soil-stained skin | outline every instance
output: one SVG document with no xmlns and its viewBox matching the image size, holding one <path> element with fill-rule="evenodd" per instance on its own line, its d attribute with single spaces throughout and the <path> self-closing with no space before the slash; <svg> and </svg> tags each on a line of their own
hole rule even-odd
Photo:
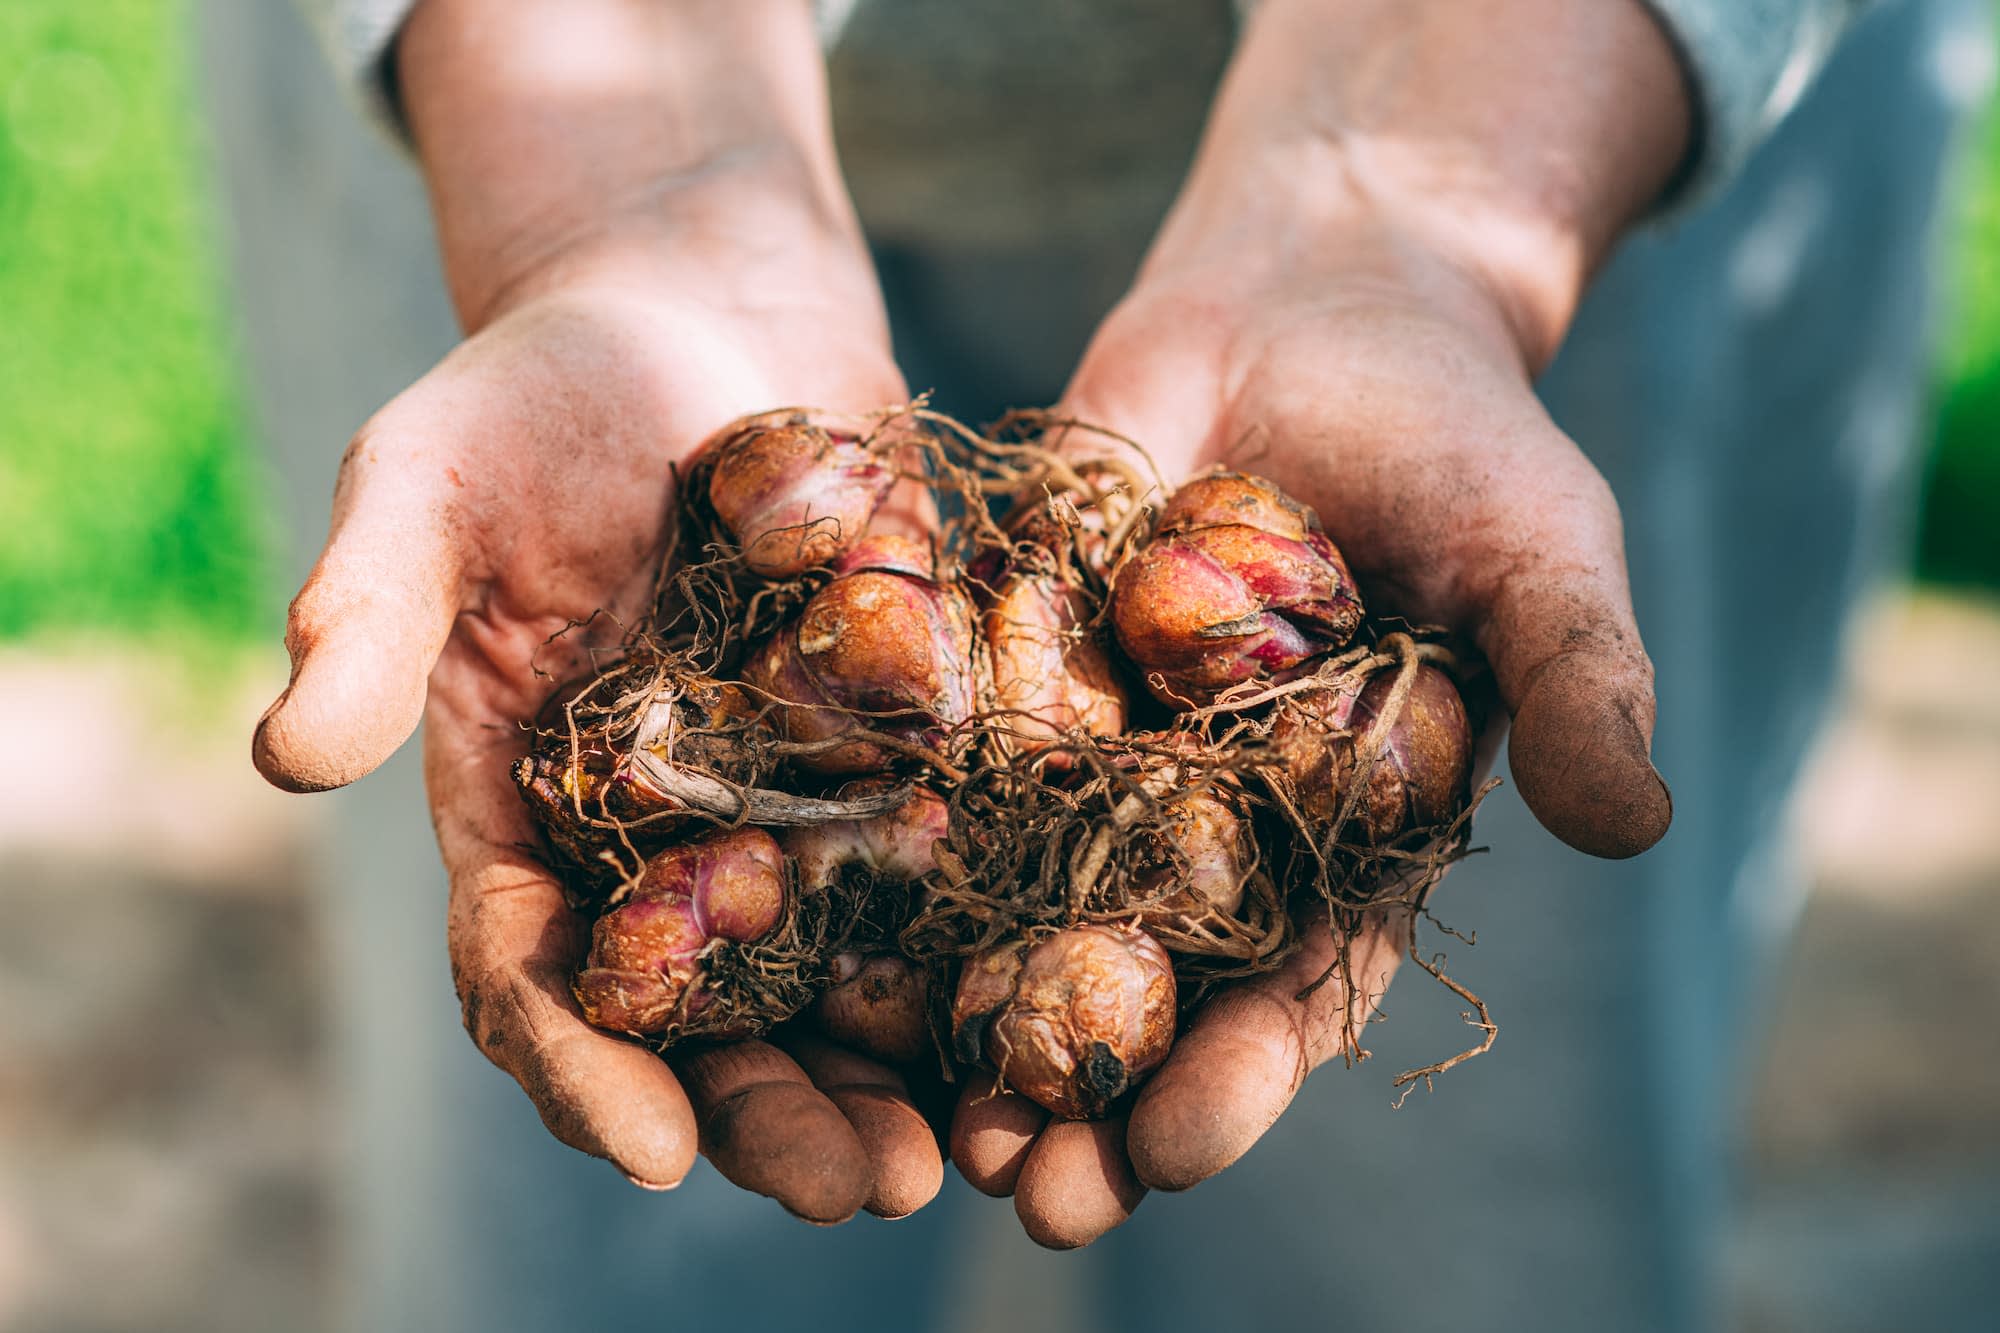
<svg viewBox="0 0 2000 1333">
<path fill-rule="evenodd" d="M 590 952 L 573 988 L 589 1022 L 613 1030 L 645 1034 L 662 1031 L 675 1016 L 694 1017 L 708 1004 L 699 954 L 714 939 L 751 943 L 774 929 L 785 908 L 783 859 L 775 841 L 760 829 L 721 830 L 661 852 L 650 860 L 631 896 L 595 922 Z"/>
<path fill-rule="evenodd" d="M 1164 507 L 1148 544 L 1119 571 L 1112 597 L 1112 621 L 1120 646 L 1147 675 L 1150 689 L 1164 702 L 1177 706 L 1205 704 L 1221 691 L 1250 679 L 1280 676 L 1346 644 L 1362 621 L 1362 606 L 1352 574 L 1311 511 L 1288 500 L 1266 481 L 1219 471 L 1186 484 Z"/>
<path fill-rule="evenodd" d="M 1168 954 L 1144 931 L 1087 924 L 993 950 L 967 961 L 953 1004 L 954 1040 L 962 1059 L 984 1059 L 1010 1088 L 1070 1119 L 1097 1119 L 1164 1060 L 1172 1043 L 1176 1016 L 1174 979 Z"/>
</svg>

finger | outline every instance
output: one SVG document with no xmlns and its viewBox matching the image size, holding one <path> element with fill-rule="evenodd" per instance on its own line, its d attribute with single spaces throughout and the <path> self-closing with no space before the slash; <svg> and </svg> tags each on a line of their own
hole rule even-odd
<svg viewBox="0 0 2000 1333">
<path fill-rule="evenodd" d="M 675 1061 L 696 1111 L 701 1150 L 723 1176 L 744 1189 L 773 1198 L 793 1214 L 811 1223 L 830 1224 L 848 1220 L 870 1199 L 873 1181 L 869 1155 L 860 1137 L 834 1102 L 816 1088 L 797 1063 L 766 1041 L 743 1041 L 690 1053 Z"/>
<path fill-rule="evenodd" d="M 912 1100 L 904 1080 L 889 1067 L 821 1038 L 799 1033 L 786 1039 L 781 1045 L 848 1120 L 863 1145 L 872 1167 L 873 1184 L 863 1207 L 880 1218 L 902 1218 L 933 1200 L 942 1184 L 943 1165 L 935 1134 Z"/>
<path fill-rule="evenodd" d="M 1621 859 L 1643 852 L 1664 836 L 1672 817 L 1671 795 L 1649 757 L 1656 713 L 1653 666 L 1642 645 L 1632 607 L 1618 509 L 1608 487 L 1580 456 L 1575 456 L 1576 472 L 1560 496 L 1536 506 L 1490 565 L 1495 575 L 1476 593 L 1475 637 L 1492 666 L 1498 691 L 1511 716 L 1508 761 L 1524 801 L 1547 828 L 1575 848 L 1594 855 Z"/>
<path fill-rule="evenodd" d="M 1633 856 L 1656 843 L 1671 823 L 1671 797 L 1649 758 L 1655 713 L 1652 671 L 1632 609 L 1618 505 L 1600 474 L 1517 385 L 1463 391 L 1482 430 L 1454 427 L 1480 446 L 1436 438 L 1437 427 L 1411 405 L 1339 428 L 1313 425 L 1309 404 L 1275 428 L 1290 448 L 1267 463 L 1281 485 L 1315 507 L 1352 562 L 1373 609 L 1441 623 L 1469 632 L 1490 664 L 1499 697 L 1511 717 L 1510 764 L 1522 797 L 1546 828 L 1578 850 L 1605 857 Z M 1379 386 L 1378 398 L 1400 402 L 1405 384 Z M 1385 453 L 1382 440 L 1404 441 L 1405 448 Z"/>
<path fill-rule="evenodd" d="M 1348 996 L 1337 973 L 1301 999 L 1301 991 L 1322 977 L 1337 955 L 1322 913 L 1304 928 L 1307 942 L 1282 969 L 1220 991 L 1201 1008 L 1188 1032 L 1177 1041 L 1167 1061 L 1141 1091 L 1131 1116 L 1126 1146 L 1137 1178 L 1152 1188 L 1181 1191 L 1235 1163 L 1278 1120 L 1311 1071 L 1346 1048 Z M 1402 927 L 1378 921 L 1367 926 L 1350 942 L 1349 957 L 1358 988 L 1366 997 L 1353 1014 L 1356 1027 L 1367 1020 L 1402 956 Z"/>
<path fill-rule="evenodd" d="M 1049 1249 L 1073 1249 L 1086 1245 L 1127 1220 L 1148 1191 L 1134 1173 L 1126 1151 L 1126 1122 L 1121 1118 L 1104 1121 L 1054 1121 L 1039 1136 L 1021 1172 L 1014 1195 L 1017 1214 L 1031 1240 Z"/>
<path fill-rule="evenodd" d="M 995 1075 L 979 1070 L 969 1075 L 953 1115 L 950 1134 L 950 1157 L 962 1177 L 976 1190 L 993 1197 L 1010 1196 L 1038 1136 L 1048 1121 L 1049 1112 L 1028 1098 L 1016 1093 L 997 1091 Z"/>
<path fill-rule="evenodd" d="M 523 1087 L 554 1137 L 579 1150 L 608 1160 L 638 1185 L 659 1190 L 677 1185 L 692 1165 L 698 1145 L 694 1111 L 678 1080 L 655 1054 L 634 1042 L 588 1025 L 569 987 L 571 973 L 587 945 L 587 929 L 546 870 L 521 850 L 535 838 L 524 807 L 507 780 L 507 763 L 522 743 L 516 731 L 467 726 L 442 702 L 427 733 L 424 761 L 436 828 L 451 887 L 448 921 L 452 971 L 468 1031 L 482 1052 Z"/>
<path fill-rule="evenodd" d="M 453 970 L 468 1031 L 483 1054 L 520 1083 L 555 1138 L 585 1153 L 607 1159 L 635 1183 L 660 1190 L 678 1184 L 693 1163 L 696 1145 L 695 1114 L 674 1075 L 651 1050 L 587 1025 L 569 989 L 569 974 L 584 942 L 560 891 L 538 867 L 521 860 L 496 860 L 468 874 L 454 875 L 450 917 Z"/>
<path fill-rule="evenodd" d="M 318 791 L 342 786 L 372 771 L 409 737 L 422 715 L 427 678 L 459 611 L 461 570 L 449 482 L 440 464 L 434 476 L 421 442 L 405 438 L 394 424 L 365 427 L 343 459 L 328 544 L 289 610 L 286 643 L 292 659 L 291 682 L 259 722 L 253 741 L 253 762 L 267 780 L 286 791 Z"/>
<path fill-rule="evenodd" d="M 1490 664 L 1500 700 L 1511 717 L 1510 764 L 1523 799 L 1547 829 L 1580 851 L 1607 857 L 1633 856 L 1659 841 L 1671 821 L 1671 797 L 1649 758 L 1655 713 L 1652 666 L 1642 644 L 1632 608 L 1618 504 L 1601 475 L 1522 390 L 1512 384 L 1464 392 L 1483 431 L 1457 427 L 1480 445 L 1423 437 L 1436 429 L 1406 408 L 1370 426 L 1364 446 L 1336 434 L 1321 448 L 1300 450 L 1315 463 L 1279 478 L 1319 509 L 1377 606 L 1467 630 Z M 1407 452 L 1383 455 L 1381 439 L 1416 441 Z M 1286 440 L 1322 442 L 1299 426 Z"/>
</svg>

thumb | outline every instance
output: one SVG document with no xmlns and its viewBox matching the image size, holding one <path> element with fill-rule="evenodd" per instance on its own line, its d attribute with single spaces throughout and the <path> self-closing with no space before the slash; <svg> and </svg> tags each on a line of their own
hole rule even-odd
<svg viewBox="0 0 2000 1333">
<path fill-rule="evenodd" d="M 457 551 L 452 510 L 441 483 L 426 479 L 423 463 L 366 429 L 348 450 L 335 491 L 334 516 L 327 545 L 289 610 L 286 642 L 293 662 L 290 684 L 260 719 L 253 741 L 253 763 L 272 785 L 293 792 L 325 791 L 352 782 L 380 765 L 412 734 L 423 712 L 428 676 L 448 637 L 459 607 L 462 561 Z"/>
<path fill-rule="evenodd" d="M 1631 604 L 1617 506 L 1605 487 L 1594 502 L 1552 506 L 1552 513 L 1502 567 L 1477 620 L 1477 636 L 1512 720 L 1509 742 L 1510 767 L 1523 799 L 1545 827 L 1576 849 L 1605 858 L 1626 858 L 1647 850 L 1663 837 L 1672 819 L 1672 795 L 1649 759 L 1656 712 L 1653 668 L 1640 640 Z"/>
<path fill-rule="evenodd" d="M 1663 838 L 1672 819 L 1671 793 L 1649 759 L 1655 709 L 1649 666 L 1642 669 L 1621 652 L 1584 649 L 1558 652 L 1543 663 L 1516 707 L 1509 740 L 1510 767 L 1522 797 L 1544 826 L 1575 848 L 1600 857 L 1619 859 L 1642 853 Z"/>
</svg>

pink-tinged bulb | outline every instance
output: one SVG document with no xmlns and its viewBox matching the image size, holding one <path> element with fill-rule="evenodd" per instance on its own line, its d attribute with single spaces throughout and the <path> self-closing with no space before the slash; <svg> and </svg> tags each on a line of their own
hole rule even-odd
<svg viewBox="0 0 2000 1333">
<path fill-rule="evenodd" d="M 1246 826 L 1227 801 L 1214 789 L 1191 789 L 1166 798 L 1159 829 L 1149 834 L 1158 849 L 1150 865 L 1141 865 L 1135 873 L 1134 898 L 1149 903 L 1140 916 L 1142 923 L 1166 929 L 1195 929 L 1218 918 L 1233 916 L 1242 905 L 1246 884 L 1255 864 Z"/>
<path fill-rule="evenodd" d="M 877 882 L 914 883 L 935 869 L 933 846 L 948 833 L 948 807 L 940 795 L 918 786 L 901 805 L 881 815 L 855 820 L 838 820 L 785 830 L 778 836 L 784 853 L 794 864 L 802 893 L 821 892 L 835 884 L 848 866 L 866 870 Z M 857 799 L 893 789 L 896 784 L 889 779 L 871 778 L 845 784 L 837 795 L 842 800 Z"/>
<path fill-rule="evenodd" d="M 1098 1119 L 1165 1060 L 1174 1038 L 1175 986 L 1170 959 L 1157 941 L 1138 929 L 1085 925 L 1056 932 L 1031 943 L 1021 940 L 972 957 L 964 965 L 952 1008 L 953 1042 L 962 1060 L 987 1062 L 1009 1087 L 1070 1119 Z"/>
<path fill-rule="evenodd" d="M 1474 738 L 1463 700 L 1448 673 L 1427 664 L 1418 667 L 1403 708 L 1392 718 L 1385 715 L 1399 673 L 1395 668 L 1378 672 L 1358 687 L 1307 690 L 1280 701 L 1274 711 L 1271 739 L 1291 779 L 1302 814 L 1325 825 L 1335 820 L 1360 780 L 1360 761 L 1371 742 L 1379 741 L 1380 749 L 1342 835 L 1347 840 L 1386 844 L 1413 830 L 1434 828 L 1455 818 L 1468 800 Z"/>
<path fill-rule="evenodd" d="M 1238 912 L 1258 860 L 1253 833 L 1243 812 L 1242 792 L 1233 779 L 1217 777 L 1211 766 L 1194 762 L 1204 751 L 1194 736 L 1185 732 L 1136 732 L 1126 738 L 1133 747 L 1118 765 L 1136 774 L 1142 791 L 1157 803 L 1156 812 L 1138 827 L 1113 880 L 1144 926 L 1166 933 L 1194 931 Z"/>
<path fill-rule="evenodd" d="M 904 956 L 889 952 L 864 953 L 850 952 L 836 956 L 832 968 L 832 985 L 816 1002 L 813 1015 L 821 1030 L 834 1040 L 893 1064 L 912 1064 L 931 1050 L 924 974 Z"/>
<path fill-rule="evenodd" d="M 976 706 L 971 606 L 961 589 L 935 581 L 928 551 L 918 543 L 899 537 L 872 536 L 837 565 L 838 576 L 809 600 L 798 619 L 780 630 L 744 664 L 745 681 L 787 704 L 778 718 L 788 740 L 803 744 L 830 742 L 855 729 L 878 731 L 930 749 L 942 749 Z M 792 762 L 804 771 L 823 774 L 881 772 L 896 763 L 896 750 L 859 739 L 794 756 Z"/>
<path fill-rule="evenodd" d="M 897 478 L 894 468 L 884 462 L 879 449 L 867 447 L 860 432 L 800 414 L 751 418 L 731 425 L 704 445 L 702 455 L 711 461 L 707 492 L 712 509 L 739 545 L 746 567 L 767 579 L 789 578 L 835 559 L 858 542 Z"/>
<path fill-rule="evenodd" d="M 992 665 L 994 705 L 1010 714 L 1002 719 L 1015 744 L 1026 750 L 1066 733 L 1113 737 L 1124 731 L 1128 704 L 1103 643 L 1080 627 L 1089 617 L 1083 593 L 1062 583 L 1053 573 L 1024 573 L 1009 577 L 981 619 Z"/>
<path fill-rule="evenodd" d="M 629 898 L 600 917 L 593 927 L 591 950 L 572 987 L 588 1021 L 603 1028 L 640 1034 L 655 1034 L 699 1013 L 709 1002 L 701 953 L 715 940 L 751 943 L 772 931 L 783 915 L 786 901 L 783 859 L 775 840 L 759 829 L 717 830 L 651 857 Z"/>
<path fill-rule="evenodd" d="M 1162 701 L 1176 707 L 1203 705 L 1233 685 L 1264 678 L 1280 679 L 1348 642 L 1361 620 L 1362 607 L 1352 575 L 1313 514 L 1264 480 L 1218 471 L 1185 484 L 1163 508 L 1148 544 L 1119 570 L 1112 596 L 1112 621 L 1121 648 L 1148 676 L 1149 687 Z"/>
</svg>

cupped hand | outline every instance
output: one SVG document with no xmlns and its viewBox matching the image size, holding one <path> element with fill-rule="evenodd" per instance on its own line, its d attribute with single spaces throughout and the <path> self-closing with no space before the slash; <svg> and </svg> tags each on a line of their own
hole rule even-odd
<svg viewBox="0 0 2000 1333">
<path fill-rule="evenodd" d="M 1217 463 L 1267 476 L 1315 509 L 1358 577 L 1369 611 L 1456 630 L 1484 652 L 1511 726 L 1511 772 L 1526 802 L 1547 828 L 1577 849 L 1608 858 L 1635 855 L 1662 837 L 1672 814 L 1668 791 L 1648 759 L 1655 714 L 1652 673 L 1630 606 L 1618 508 L 1602 476 L 1544 412 L 1530 386 L 1535 352 L 1523 345 L 1514 316 L 1485 275 L 1427 247 L 1414 234 L 1359 209 L 1333 233 L 1317 232 L 1314 245 L 1248 247 L 1224 228 L 1217 244 L 1171 227 L 1131 294 L 1101 327 L 1069 390 L 1063 416 L 1106 427 L 1144 445 L 1161 476 L 1175 482 Z M 1314 1066 L 1348 1052 L 1343 1037 L 1364 1023 L 1407 947 L 1407 921 L 1376 920 L 1351 946 L 1358 996 L 1330 983 L 1300 996 L 1334 956 L 1323 917 L 1284 969 L 1226 991 L 1208 1003 L 1121 1122 L 1049 1125 L 1024 1099 L 975 1088 L 959 1105 L 953 1154 L 966 1177 L 993 1194 L 1012 1191 L 1028 1233 L 1048 1246 L 1081 1245 L 1124 1219 L 1147 1188 L 1185 1189 L 1237 1160 L 1276 1119 Z M 1071 447 L 1095 447 L 1079 430 Z"/>
<path fill-rule="evenodd" d="M 450 956 L 467 1028 L 483 1053 L 522 1084 L 554 1136 L 655 1189 L 677 1185 L 700 1150 L 727 1177 L 814 1222 L 839 1221 L 865 1206 L 890 1215 L 912 1210 L 936 1190 L 939 1148 L 897 1073 L 843 1053 L 747 1041 L 666 1063 L 641 1045 L 587 1026 L 568 985 L 589 933 L 533 850 L 538 838 L 508 772 L 552 683 L 580 667 L 591 632 L 548 639 L 600 611 L 598 643 L 644 606 L 659 566 L 674 465 L 712 431 L 740 415 L 790 403 L 867 412 L 904 396 L 865 259 L 845 251 L 791 267 L 722 261 L 662 271 L 650 256 L 568 257 L 550 279 L 501 312 L 360 430 L 343 461 L 326 548 L 290 610 L 291 683 L 257 728 L 254 759 L 274 784 L 313 791 L 352 782 L 382 762 L 423 718 L 429 803 L 450 881 Z M 809 261 L 811 245 L 779 251 Z"/>
<path fill-rule="evenodd" d="M 1051 1249 L 1085 1246 L 1127 1219 L 1150 1189 L 1185 1190 L 1234 1163 L 1278 1119 L 1312 1070 L 1346 1051 L 1350 1001 L 1358 1023 L 1365 1023 L 1408 949 L 1408 913 L 1375 913 L 1349 941 L 1346 973 L 1335 969 L 1338 947 L 1322 912 L 1303 922 L 1303 944 L 1274 971 L 1229 986 L 1207 1000 L 1127 1110 L 1103 1121 L 1060 1121 L 1021 1094 L 997 1090 L 991 1073 L 974 1073 L 961 1091 L 950 1129 L 950 1157 L 964 1179 L 986 1195 L 1013 1197 L 1017 1215 L 1030 1238 Z"/>
</svg>

